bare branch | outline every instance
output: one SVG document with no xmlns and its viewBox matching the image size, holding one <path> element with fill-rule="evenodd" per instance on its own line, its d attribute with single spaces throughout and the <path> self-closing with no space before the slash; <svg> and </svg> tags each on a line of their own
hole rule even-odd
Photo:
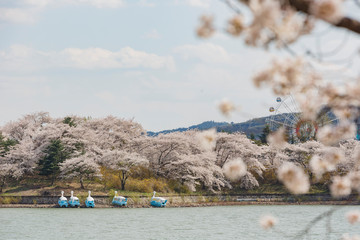
<svg viewBox="0 0 360 240">
<path fill-rule="evenodd" d="M 222 2 L 223 2 L 231 9 L 238 14 L 242 14 L 242 13 L 239 7 L 234 4 L 231 0 L 222 0 Z"/>
<path fill-rule="evenodd" d="M 318 222 L 325 218 L 328 219 L 330 218 L 335 211 L 339 209 L 339 207 L 334 207 L 329 210 L 319 215 L 312 220 L 307 224 L 306 228 L 301 231 L 292 238 L 295 239 L 296 239 L 302 236 L 303 236 L 307 235 L 313 226 Z M 326 226 L 330 229 L 330 225 Z"/>
<path fill-rule="evenodd" d="M 352 19 L 348 17 L 344 17 L 339 23 L 333 25 L 337 27 L 345 28 L 356 33 L 360 34 L 360 22 L 354 19 Z M 311 15 L 310 10 L 310 5 L 312 1 L 310 0 L 288 0 L 289 4 L 294 8 L 299 11 L 303 12 L 309 15 Z"/>
<path fill-rule="evenodd" d="M 304 13 L 308 15 L 312 15 L 310 12 L 310 6 L 312 2 L 312 0 L 287 0 L 289 1 L 284 1 L 284 7 L 289 4 L 292 7 L 296 10 Z M 337 24 L 333 24 L 333 26 L 344 28 L 345 28 L 353 32 L 360 34 L 360 22 L 357 20 L 347 17 L 343 17 Z M 250 0 L 238 0 L 241 2 L 247 5 L 249 4 Z M 328 23 L 331 24 L 333 23 Z"/>
</svg>

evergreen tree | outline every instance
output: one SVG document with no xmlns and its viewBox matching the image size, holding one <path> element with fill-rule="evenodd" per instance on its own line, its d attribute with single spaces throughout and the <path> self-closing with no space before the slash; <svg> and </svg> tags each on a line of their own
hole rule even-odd
<svg viewBox="0 0 360 240">
<path fill-rule="evenodd" d="M 58 140 L 52 140 L 49 146 L 44 150 L 45 156 L 39 160 L 39 175 L 47 176 L 48 178 L 52 180 L 51 185 L 53 185 L 60 172 L 60 163 L 64 162 L 69 156 L 69 153 L 67 153 L 60 139 L 56 139 Z"/>
<path fill-rule="evenodd" d="M 76 127 L 76 125 L 75 120 L 70 117 L 65 117 L 63 121 L 64 124 L 67 124 L 71 127 Z"/>
<path fill-rule="evenodd" d="M 252 132 L 249 137 L 251 140 L 255 140 L 255 136 Z"/>
<path fill-rule="evenodd" d="M 3 157 L 4 157 L 6 153 L 10 150 L 10 147 L 16 145 L 17 143 L 17 141 L 8 139 L 6 141 L 5 138 L 0 132 L 0 156 Z"/>
<path fill-rule="evenodd" d="M 271 132 L 269 125 L 266 125 L 263 129 L 262 133 L 263 134 L 259 135 L 259 140 L 260 138 L 261 143 L 266 144 L 267 144 L 267 137 Z"/>
</svg>

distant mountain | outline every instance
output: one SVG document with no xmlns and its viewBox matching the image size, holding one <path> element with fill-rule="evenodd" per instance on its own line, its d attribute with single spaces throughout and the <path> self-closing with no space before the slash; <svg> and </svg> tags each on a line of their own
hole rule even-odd
<svg viewBox="0 0 360 240">
<path fill-rule="evenodd" d="M 166 134 L 174 132 L 183 132 L 189 130 L 195 130 L 193 129 L 200 130 L 205 130 L 213 128 L 217 128 L 229 125 L 231 125 L 227 122 L 221 122 L 207 121 L 200 124 L 191 126 L 186 128 L 180 128 L 169 130 L 165 130 L 157 132 L 147 131 L 148 136 L 156 136 L 160 134 Z"/>
<path fill-rule="evenodd" d="M 235 123 L 207 121 L 200 124 L 191 126 L 187 128 L 181 128 L 170 130 L 166 130 L 158 132 L 148 132 L 148 136 L 156 136 L 159 134 L 165 134 L 173 132 L 181 132 L 193 129 L 202 130 L 206 130 L 212 128 L 216 128 L 218 132 L 226 132 L 230 133 L 239 132 L 243 133 L 249 136 L 252 134 L 258 139 L 258 137 L 262 132 L 267 123 L 267 119 L 271 118 L 269 116 L 266 117 L 256 118 L 240 123 Z M 285 119 L 289 120 L 294 119 L 294 114 L 286 113 L 280 114 L 271 116 L 274 123 L 284 123 Z M 326 115 L 326 119 L 330 120 L 336 118 L 334 114 L 329 111 Z"/>
<path fill-rule="evenodd" d="M 180 128 L 169 130 L 165 130 L 157 132 L 153 132 L 149 131 L 147 132 L 148 136 L 156 136 L 160 134 L 166 134 L 174 132 L 184 132 L 184 131 L 196 129 L 197 130 L 205 130 L 213 128 L 216 128 L 218 132 L 226 132 L 230 133 L 237 132 L 241 132 L 249 136 L 252 134 L 256 137 L 261 134 L 262 131 L 266 124 L 266 119 L 269 117 L 261 117 L 263 118 L 258 118 L 252 119 L 242 123 L 235 123 L 208 121 L 204 122 L 200 124 L 191 126 L 186 128 Z"/>
<path fill-rule="evenodd" d="M 249 120 L 245 122 L 239 123 L 233 123 L 226 126 L 223 126 L 217 127 L 217 131 L 220 132 L 229 132 L 227 133 L 240 132 L 245 134 L 249 137 L 252 133 L 257 139 L 257 136 L 261 134 L 263 129 L 266 125 L 267 124 L 266 119 L 269 117 L 260 117 L 262 118 L 257 118 Z"/>
</svg>

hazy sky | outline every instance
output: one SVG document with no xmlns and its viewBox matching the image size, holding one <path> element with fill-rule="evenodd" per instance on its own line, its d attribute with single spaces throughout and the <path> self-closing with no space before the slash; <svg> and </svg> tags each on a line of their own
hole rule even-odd
<svg viewBox="0 0 360 240">
<path fill-rule="evenodd" d="M 101 117 L 112 115 L 124 118 L 133 118 L 148 130 L 159 130 L 187 126 L 209 120 L 239 122 L 255 117 L 268 115 L 269 106 L 275 105 L 275 97 L 267 90 L 257 90 L 252 86 L 251 75 L 266 65 L 274 55 L 287 55 L 275 50 L 269 52 L 244 46 L 242 40 L 231 37 L 221 32 L 207 40 L 200 39 L 194 34 L 200 16 L 205 13 L 214 14 L 217 27 L 224 29 L 228 18 L 232 16 L 232 11 L 219 0 L 40 0 L 0 0 L 0 125 L 20 117 L 25 114 L 40 111 L 48 111 L 54 117 L 60 117 L 72 114 L 84 116 Z M 216 107 L 216 103 L 225 97 L 241 106 L 242 112 L 233 115 L 231 119 L 221 116 Z M 343 30 L 331 34 L 320 44 L 326 48 L 335 45 L 343 39 Z M 354 46 L 360 42 L 351 35 L 346 43 Z M 304 41 L 311 45 L 313 40 L 309 39 Z"/>
</svg>

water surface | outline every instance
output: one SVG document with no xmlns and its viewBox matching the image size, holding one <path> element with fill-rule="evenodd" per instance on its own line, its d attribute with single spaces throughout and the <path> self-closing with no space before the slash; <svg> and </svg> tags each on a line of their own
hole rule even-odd
<svg viewBox="0 0 360 240">
<path fill-rule="evenodd" d="M 168 208 L 158 209 L 154 208 L 136 209 L 124 208 L 96 209 L 26 209 L 22 208 L 12 209 L 0 209 L 0 239 L 99 239 L 103 240 L 110 239 L 204 239 L 265 239 L 269 240 L 290 239 L 284 235 L 293 236 L 306 227 L 307 222 L 334 207 L 332 206 L 293 206 L 232 206 L 189 208 Z M 350 225 L 345 218 L 346 212 L 360 208 L 359 206 L 347 206 L 338 208 L 331 219 L 331 237 L 326 236 L 326 220 L 313 225 L 308 237 L 299 239 L 340 239 L 343 233 L 360 234 L 360 225 Z M 268 231 L 261 229 L 258 223 L 260 217 L 265 214 L 272 214 L 278 218 L 278 223 L 275 229 Z"/>
</svg>

